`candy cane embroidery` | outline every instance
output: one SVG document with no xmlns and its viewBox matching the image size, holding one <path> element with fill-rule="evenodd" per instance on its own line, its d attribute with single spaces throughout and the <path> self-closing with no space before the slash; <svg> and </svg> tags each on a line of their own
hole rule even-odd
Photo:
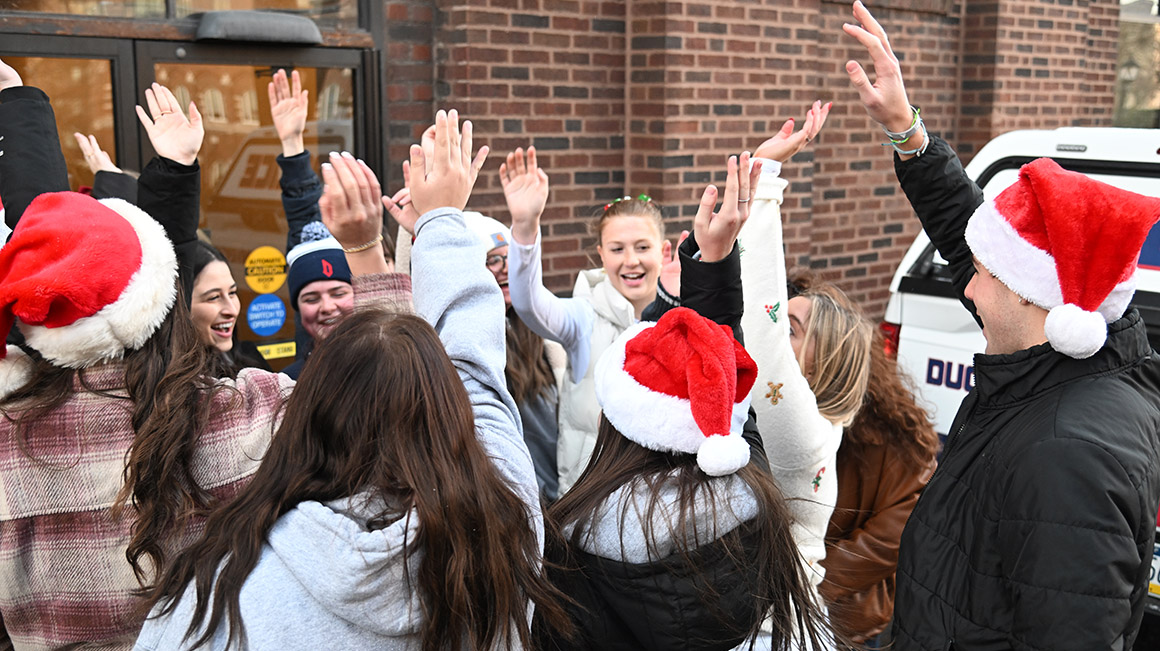
<svg viewBox="0 0 1160 651">
<path fill-rule="evenodd" d="M 811 481 L 815 494 L 819 490 L 822 477 L 826 469 L 825 467 L 822 467 Z"/>
</svg>

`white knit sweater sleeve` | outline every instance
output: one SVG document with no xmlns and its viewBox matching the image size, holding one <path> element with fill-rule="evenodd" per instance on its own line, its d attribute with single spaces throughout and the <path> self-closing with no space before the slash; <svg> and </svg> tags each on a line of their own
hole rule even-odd
<svg viewBox="0 0 1160 651">
<path fill-rule="evenodd" d="M 541 237 L 537 232 L 536 242 L 529 245 L 523 245 L 513 240 L 509 247 L 508 261 L 509 273 L 508 281 L 512 304 L 519 317 L 533 332 L 546 339 L 560 343 L 566 350 L 572 370 L 572 382 L 579 382 L 588 368 L 590 341 L 596 313 L 590 301 L 558 297 L 543 286 L 542 275 L 542 260 Z"/>
<path fill-rule="evenodd" d="M 758 378 L 751 395 L 770 465 L 788 497 L 815 495 L 814 478 L 836 451 L 835 427 L 819 413 L 815 397 L 794 355 L 789 336 L 790 324 L 787 314 L 786 273 L 780 207 L 787 182 L 773 174 L 762 174 L 751 210 L 751 216 L 740 233 L 742 282 L 745 289 L 745 307 L 743 322 L 747 349 L 758 365 Z M 834 473 L 833 467 L 824 472 Z"/>
</svg>

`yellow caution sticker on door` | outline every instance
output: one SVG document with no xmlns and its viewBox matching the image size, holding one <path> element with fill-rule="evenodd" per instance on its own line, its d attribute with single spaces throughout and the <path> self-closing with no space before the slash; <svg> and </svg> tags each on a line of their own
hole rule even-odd
<svg viewBox="0 0 1160 651">
<path fill-rule="evenodd" d="M 292 357 L 296 356 L 296 342 L 292 341 L 280 342 L 256 346 L 258 350 L 264 359 L 268 360 Z"/>
<path fill-rule="evenodd" d="M 287 273 L 287 266 L 286 259 L 282 252 L 273 246 L 262 246 L 253 250 L 247 257 L 245 261 L 245 277 L 247 284 L 252 290 L 261 294 L 268 294 L 277 291 L 284 283 Z"/>
</svg>

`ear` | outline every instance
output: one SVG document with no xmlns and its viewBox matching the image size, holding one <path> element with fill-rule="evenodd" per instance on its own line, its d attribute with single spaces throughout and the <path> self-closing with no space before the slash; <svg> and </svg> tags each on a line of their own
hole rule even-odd
<svg viewBox="0 0 1160 651">
<path fill-rule="evenodd" d="M 672 244 L 669 240 L 665 239 L 662 246 L 662 257 L 666 262 L 671 261 L 672 257 Z"/>
</svg>

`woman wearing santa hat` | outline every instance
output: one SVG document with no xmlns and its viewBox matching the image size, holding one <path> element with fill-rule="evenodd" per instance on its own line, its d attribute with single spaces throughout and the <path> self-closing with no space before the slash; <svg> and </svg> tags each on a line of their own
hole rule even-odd
<svg viewBox="0 0 1160 651">
<path fill-rule="evenodd" d="M 0 613 L 5 635 L 18 648 L 55 648 L 87 644 L 128 649 L 144 621 L 136 591 L 200 528 L 203 508 L 234 495 L 249 479 L 266 450 L 292 383 L 284 376 L 247 368 L 234 380 L 214 380 L 209 349 L 198 341 L 185 302 L 177 300 L 178 259 L 165 229 L 141 209 L 118 199 L 99 200 L 72 192 L 50 192 L 18 206 L 19 223 L 0 253 L 0 329 L 7 332 L 16 324 L 25 342 L 0 352 L 0 552 Z M 0 62 L 0 131 L 7 165 L 31 158 L 60 159 L 52 109 L 44 92 L 23 86 L 14 70 Z M 354 248 L 376 236 L 379 228 L 377 200 L 366 205 L 355 200 L 331 212 L 332 229 L 344 244 Z M 381 250 L 349 257 L 363 299 L 374 304 L 389 299 L 398 281 L 383 272 Z M 186 118 L 151 104 L 151 123 L 165 129 L 183 129 Z"/>
<path fill-rule="evenodd" d="M 570 636 L 536 626 L 543 649 L 732 649 L 753 636 L 767 616 L 777 632 L 780 647 L 794 637 L 821 647 L 827 635 L 798 558 L 783 497 L 771 477 L 749 407 L 749 394 L 758 370 L 739 341 L 742 300 L 737 232 L 747 215 L 752 177 L 738 172 L 738 158 L 730 157 L 721 213 L 711 213 L 718 197 L 716 187 L 707 187 L 694 223 L 694 234 L 680 246 L 683 302 L 715 315 L 717 324 L 686 307 L 671 309 L 657 323 L 641 323 L 622 334 L 596 363 L 595 380 L 602 416 L 593 458 L 573 488 L 549 510 L 549 573 L 558 586 L 577 603 L 570 609 L 576 633 Z M 740 167 L 749 168 L 747 152 L 741 156 Z"/>
</svg>

